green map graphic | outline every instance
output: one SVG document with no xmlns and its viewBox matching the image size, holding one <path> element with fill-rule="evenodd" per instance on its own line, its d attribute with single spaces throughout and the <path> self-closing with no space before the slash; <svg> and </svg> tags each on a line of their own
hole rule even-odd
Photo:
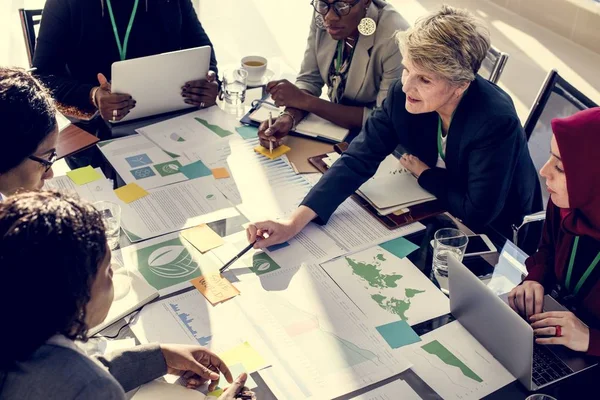
<svg viewBox="0 0 600 400">
<path fill-rule="evenodd" d="M 348 264 L 352 269 L 353 273 L 365 281 L 371 287 L 377 289 L 398 288 L 397 282 L 404 277 L 398 274 L 386 274 L 382 273 L 382 263 L 388 261 L 383 254 L 377 254 L 371 263 L 358 261 L 346 256 L 345 258 Z M 398 316 L 403 320 L 408 320 L 406 313 L 410 308 L 411 304 L 411 300 L 415 295 L 426 292 L 423 290 L 405 288 L 404 298 L 389 297 L 381 294 L 372 294 L 371 298 L 383 309 Z"/>
<path fill-rule="evenodd" d="M 455 367 L 460 369 L 464 376 L 473 380 L 479 383 L 483 383 L 483 379 L 481 378 L 465 364 L 460 360 L 444 346 L 436 340 L 431 342 L 420 347 L 428 353 L 437 356 L 441 361 L 450 366 Z"/>
<path fill-rule="evenodd" d="M 217 135 L 222 138 L 235 134 L 233 132 L 226 130 L 217 125 L 210 124 L 209 122 L 203 119 L 196 117 L 197 118 L 193 118 L 198 122 L 203 125 Z"/>
</svg>

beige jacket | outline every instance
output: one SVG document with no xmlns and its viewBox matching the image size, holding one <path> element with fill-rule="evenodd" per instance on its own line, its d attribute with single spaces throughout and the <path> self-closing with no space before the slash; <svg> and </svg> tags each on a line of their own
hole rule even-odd
<svg viewBox="0 0 600 400">
<path fill-rule="evenodd" d="M 348 73 L 343 99 L 350 104 L 364 106 L 363 123 L 364 124 L 373 107 L 380 106 L 387 94 L 390 84 L 401 77 L 402 67 L 402 58 L 394 34 L 399 30 L 405 30 L 410 26 L 397 11 L 389 4 L 382 0 L 373 0 L 367 11 L 367 16 L 373 19 L 377 25 L 376 31 L 373 35 L 367 36 L 360 35 Z M 300 72 L 295 83 L 300 88 L 306 90 L 313 95 L 319 97 L 326 82 L 330 66 L 336 50 L 337 41 L 330 36 L 327 31 L 316 26 L 313 14 L 307 45 Z"/>
</svg>

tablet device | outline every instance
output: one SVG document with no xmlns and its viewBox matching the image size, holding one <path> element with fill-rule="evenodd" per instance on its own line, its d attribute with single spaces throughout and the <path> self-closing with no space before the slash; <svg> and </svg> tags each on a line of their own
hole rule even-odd
<svg viewBox="0 0 600 400">
<path fill-rule="evenodd" d="M 185 102 L 181 95 L 182 87 L 188 81 L 205 78 L 210 66 L 211 50 L 210 45 L 188 49 L 116 62 L 112 64 L 112 76 L 111 89 L 113 93 L 125 93 L 131 95 L 137 104 L 124 118 L 116 122 L 123 122 L 149 116 L 178 110 L 193 107 Z"/>
</svg>

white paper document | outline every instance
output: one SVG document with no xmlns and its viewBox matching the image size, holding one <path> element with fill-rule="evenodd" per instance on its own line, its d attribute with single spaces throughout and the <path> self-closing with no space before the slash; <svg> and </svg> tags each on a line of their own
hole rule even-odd
<svg viewBox="0 0 600 400">
<path fill-rule="evenodd" d="M 422 341 L 408 346 L 403 347 L 399 350 L 413 365 L 412 370 L 444 399 L 480 399 L 516 380 L 457 320 L 421 336 Z"/>
<path fill-rule="evenodd" d="M 188 162 L 173 158 L 152 142 L 142 135 L 133 135 L 122 138 L 100 142 L 97 146 L 125 183 L 135 183 L 147 190 L 186 180 L 186 176 L 179 172 L 179 168 Z"/>
<path fill-rule="evenodd" d="M 374 328 L 370 327 L 363 315 L 318 265 L 304 265 L 297 270 L 270 276 L 260 286 L 251 281 L 238 283 L 242 296 L 236 300 L 253 329 L 268 343 L 273 355 L 272 367 L 259 372 L 276 396 L 284 399 L 331 398 L 346 394 L 402 372 L 410 366 L 405 360 L 388 350 L 389 346 Z M 285 290 L 269 289 L 284 286 Z"/>
<path fill-rule="evenodd" d="M 95 169 L 102 177 L 101 179 L 82 185 L 77 185 L 67 176 L 58 176 L 46 181 L 45 182 L 43 189 L 52 189 L 63 192 L 70 192 L 77 195 L 81 198 L 91 202 L 104 201 L 109 201 L 118 203 L 119 201 L 113 190 L 113 181 L 106 179 L 100 168 Z"/>
<path fill-rule="evenodd" d="M 349 130 L 341 127 L 329 121 L 314 114 L 310 113 L 298 123 L 295 129 L 295 132 L 311 137 L 320 137 L 328 139 L 335 142 L 343 142 L 349 133 Z M 262 106 L 255 111 L 250 115 L 250 119 L 256 122 L 261 122 L 266 121 L 269 117 L 269 112 L 276 116 L 282 111 L 284 111 L 284 106 L 279 108 L 263 103 Z M 266 101 L 273 102 L 273 100 L 269 97 Z"/>
<path fill-rule="evenodd" d="M 380 326 L 400 320 L 404 320 L 411 325 L 417 324 L 450 312 L 448 298 L 407 258 L 399 258 L 378 246 L 356 253 L 349 254 L 332 261 L 320 265 L 340 287 L 358 308 L 366 315 L 373 326 Z"/>
<path fill-rule="evenodd" d="M 368 180 L 359 188 L 359 192 L 374 205 L 380 209 L 388 208 L 398 206 L 408 207 L 417 204 L 436 199 L 433 195 L 421 187 L 418 183 L 416 178 L 411 173 L 398 173 L 396 174 L 383 176 Z"/>
<path fill-rule="evenodd" d="M 120 201 L 122 209 L 122 222 L 123 228 L 131 242 L 135 242 L 192 227 L 201 224 L 238 216 L 239 214 L 229 201 L 214 187 L 212 176 L 182 182 L 167 186 L 150 190 L 148 195 L 128 204 Z"/>
<path fill-rule="evenodd" d="M 420 400 L 421 398 L 410 386 L 409 384 L 402 380 L 396 380 L 392 382 L 377 388 L 361 395 L 350 398 L 353 400 L 397 400 L 399 399 L 404 400 Z"/>
<path fill-rule="evenodd" d="M 231 141 L 231 154 L 228 158 L 228 166 L 236 183 L 243 202 L 239 208 L 249 220 L 253 221 L 272 218 L 283 218 L 289 216 L 298 206 L 312 187 L 310 183 L 301 175 L 296 174 L 285 156 L 275 160 L 270 159 L 253 151 L 254 147 L 259 145 L 258 138 L 242 141 Z"/>
<path fill-rule="evenodd" d="M 234 178 L 228 165 L 227 159 L 231 154 L 231 141 L 242 141 L 240 137 L 235 137 L 229 140 L 223 140 L 204 144 L 184 152 L 184 156 L 192 162 L 200 160 L 210 169 L 221 168 L 225 168 L 231 177 L 227 178 L 215 179 L 214 183 L 219 191 L 236 206 L 241 204 L 242 200 Z"/>
<path fill-rule="evenodd" d="M 236 134 L 235 127 L 240 124 L 234 118 L 215 106 L 201 110 L 137 129 L 136 131 L 144 136 L 168 153 L 173 156 L 180 156 L 186 151 L 196 146 L 200 146 L 213 141 L 218 141 Z"/>
</svg>

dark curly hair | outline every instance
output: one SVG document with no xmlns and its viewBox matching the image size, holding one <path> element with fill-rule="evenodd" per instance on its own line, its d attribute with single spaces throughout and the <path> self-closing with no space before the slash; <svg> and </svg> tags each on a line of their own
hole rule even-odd
<svg viewBox="0 0 600 400">
<path fill-rule="evenodd" d="M 19 165 L 24 160 L 35 152 L 38 147 L 47 136 L 53 132 L 56 127 L 56 109 L 48 90 L 34 77 L 23 69 L 0 67 L 0 122 L 0 136 L 4 142 L 0 149 L 0 173 L 4 173 Z"/>
<path fill-rule="evenodd" d="M 53 335 L 60 333 L 71 339 L 87 340 L 86 306 L 90 299 L 90 291 L 100 266 L 106 255 L 106 236 L 101 215 L 91 204 L 71 195 L 53 191 L 20 193 L 0 202 L 0 269 L 2 277 L 0 287 L 0 304 L 4 304 L 3 318 L 5 325 L 0 331 L 0 371 L 10 369 L 16 361 L 25 360 Z"/>
</svg>

